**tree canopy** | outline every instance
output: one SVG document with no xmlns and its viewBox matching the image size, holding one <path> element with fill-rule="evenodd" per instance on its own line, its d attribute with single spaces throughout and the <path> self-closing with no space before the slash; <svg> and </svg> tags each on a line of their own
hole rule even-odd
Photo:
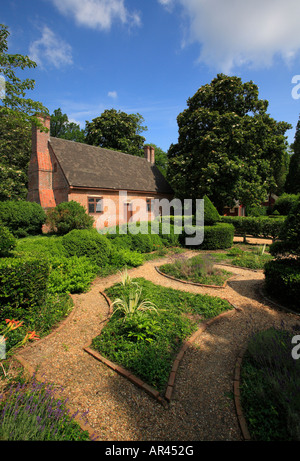
<svg viewBox="0 0 300 461">
<path fill-rule="evenodd" d="M 40 103 L 26 97 L 27 90 L 33 90 L 36 82 L 32 79 L 26 79 L 22 80 L 16 76 L 16 71 L 28 68 L 35 68 L 37 64 L 25 56 L 8 54 L 8 46 L 7 42 L 10 34 L 7 26 L 0 24 L 0 69 L 1 81 L 0 104 L 0 200 L 25 199 L 27 192 L 27 171 L 31 150 L 31 122 L 41 127 L 41 124 L 35 116 L 38 112 L 48 113 L 48 110 Z"/>
<path fill-rule="evenodd" d="M 50 125 L 50 135 L 54 137 L 61 138 L 77 142 L 85 143 L 85 135 L 84 130 L 80 128 L 80 125 L 69 121 L 67 114 L 63 114 L 61 108 L 57 108 L 51 116 Z"/>
<path fill-rule="evenodd" d="M 291 146 L 293 153 L 290 158 L 289 169 L 286 179 L 285 190 L 288 193 L 292 194 L 296 194 L 300 193 L 300 117 L 296 127 L 294 142 Z"/>
<path fill-rule="evenodd" d="M 140 114 L 128 114 L 124 112 L 113 109 L 106 110 L 98 117 L 92 120 L 92 122 L 86 122 L 86 143 L 95 146 L 111 149 L 138 156 L 143 156 L 143 145 L 146 139 L 140 134 L 148 129 L 143 125 L 144 119 Z"/>
<path fill-rule="evenodd" d="M 276 191 L 278 186 L 276 179 L 280 176 L 278 172 L 286 162 L 287 144 L 285 133 L 291 126 L 284 122 L 277 122 L 267 114 L 268 101 L 259 99 L 258 87 L 251 81 L 244 84 L 240 78 L 218 74 L 212 82 L 201 87 L 187 102 L 187 108 L 177 116 L 179 131 L 178 143 L 171 145 L 168 154 L 169 163 L 167 176 L 178 197 L 197 199 L 207 195 L 222 214 L 224 206 L 232 206 L 237 199 L 246 206 L 252 206 L 265 200 L 268 193 Z"/>
</svg>

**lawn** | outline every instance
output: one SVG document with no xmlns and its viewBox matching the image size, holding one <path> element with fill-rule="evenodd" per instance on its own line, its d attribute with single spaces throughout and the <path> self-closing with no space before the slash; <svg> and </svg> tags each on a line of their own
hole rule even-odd
<svg viewBox="0 0 300 461">
<path fill-rule="evenodd" d="M 140 277 L 139 279 L 129 280 L 126 284 L 118 283 L 106 290 L 106 293 L 112 301 L 123 300 L 115 305 L 114 313 L 100 334 L 92 342 L 92 348 L 110 360 L 122 366 L 159 391 L 164 392 L 174 358 L 184 340 L 197 330 L 203 320 L 212 318 L 223 312 L 233 308 L 228 302 L 219 298 L 206 295 L 193 294 L 156 285 Z M 131 293 L 135 293 L 141 289 L 141 296 L 137 303 L 131 303 L 131 309 L 125 313 L 124 301 L 128 301 Z M 138 309 L 143 301 L 149 302 L 147 310 Z"/>
</svg>

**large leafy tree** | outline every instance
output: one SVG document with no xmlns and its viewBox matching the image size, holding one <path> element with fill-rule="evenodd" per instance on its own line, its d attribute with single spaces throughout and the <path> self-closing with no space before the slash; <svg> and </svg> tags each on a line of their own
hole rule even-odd
<svg viewBox="0 0 300 461">
<path fill-rule="evenodd" d="M 267 114 L 268 102 L 258 98 L 258 88 L 252 81 L 243 83 L 240 78 L 219 74 L 211 83 L 203 86 L 187 101 L 187 108 L 177 118 L 179 133 L 177 144 L 172 144 L 168 152 L 169 163 L 168 170 L 168 177 L 179 198 L 201 198 L 206 194 L 222 214 L 224 206 L 232 206 L 237 199 L 247 206 L 258 204 L 266 198 L 267 194 L 277 190 L 276 177 L 280 177 L 279 170 L 286 160 L 287 144 L 285 133 L 291 126 L 284 122 L 277 122 Z"/>
<path fill-rule="evenodd" d="M 15 75 L 17 71 L 36 67 L 36 63 L 29 59 L 29 57 L 18 54 L 9 54 L 7 41 L 10 33 L 6 25 L 0 24 L 0 74 L 1 78 L 0 105 L 0 200 L 18 199 L 22 199 L 26 198 L 27 188 L 27 170 L 30 157 L 31 143 L 31 122 L 42 128 L 41 124 L 36 117 L 36 113 L 48 113 L 48 110 L 40 103 L 26 97 L 27 90 L 33 90 L 36 82 L 32 79 L 26 79 L 22 80 Z"/>
<path fill-rule="evenodd" d="M 67 114 L 63 114 L 61 108 L 57 108 L 51 116 L 50 127 L 50 135 L 54 137 L 62 138 L 68 140 L 85 143 L 85 135 L 84 130 L 80 128 L 80 125 L 69 121 Z"/>
<path fill-rule="evenodd" d="M 286 178 L 285 191 L 291 194 L 296 194 L 300 193 L 300 117 L 296 127 L 294 142 L 291 146 L 293 152 L 290 158 L 289 169 L 288 174 Z"/>
<path fill-rule="evenodd" d="M 140 134 L 148 129 L 143 125 L 144 119 L 140 114 L 128 114 L 124 112 L 113 109 L 106 110 L 98 117 L 92 120 L 92 122 L 86 122 L 86 143 L 101 147 L 115 150 L 134 155 L 143 156 L 143 145 L 146 139 Z"/>
</svg>

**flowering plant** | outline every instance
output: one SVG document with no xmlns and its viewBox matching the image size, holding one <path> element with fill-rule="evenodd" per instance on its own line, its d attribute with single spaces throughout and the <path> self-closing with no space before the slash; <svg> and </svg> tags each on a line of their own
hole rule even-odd
<svg viewBox="0 0 300 461">
<path fill-rule="evenodd" d="M 2 354 L 5 350 L 5 343 L 7 340 L 7 336 L 11 331 L 15 330 L 23 325 L 23 321 L 21 321 L 6 319 L 6 326 L 0 328 L 0 364 L 5 376 L 7 376 L 2 363 L 2 360 L 6 358 L 10 355 L 18 348 L 26 344 L 30 340 L 38 340 L 39 338 L 34 331 L 28 331 L 25 335 L 23 339 L 9 349 L 6 353 Z"/>
</svg>

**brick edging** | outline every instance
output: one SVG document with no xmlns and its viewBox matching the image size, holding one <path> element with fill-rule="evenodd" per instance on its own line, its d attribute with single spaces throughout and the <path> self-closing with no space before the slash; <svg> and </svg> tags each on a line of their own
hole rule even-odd
<svg viewBox="0 0 300 461">
<path fill-rule="evenodd" d="M 157 272 L 161 275 L 172 280 L 182 283 L 196 286 L 209 288 L 222 289 L 226 288 L 228 282 L 233 279 L 236 278 L 236 275 L 234 275 L 226 280 L 222 286 L 212 285 L 201 284 L 199 283 L 190 281 L 182 280 L 166 274 L 160 271 L 160 269 L 156 266 L 154 266 Z"/>
<path fill-rule="evenodd" d="M 233 387 L 234 401 L 237 416 L 244 441 L 251 441 L 251 438 L 243 412 L 241 404 L 240 383 L 241 371 L 241 367 L 244 354 L 247 351 L 245 346 L 240 352 L 237 358 L 234 371 Z"/>
<path fill-rule="evenodd" d="M 182 345 L 173 362 L 173 365 L 169 377 L 165 393 L 163 398 L 160 393 L 137 377 L 129 371 L 104 357 L 100 354 L 91 348 L 89 344 L 83 348 L 88 353 L 92 356 L 106 365 L 110 368 L 129 380 L 138 387 L 145 391 L 165 407 L 167 406 L 167 403 L 171 401 L 171 399 L 175 383 L 176 374 L 181 361 L 186 351 L 193 343 L 203 331 L 205 331 L 207 327 L 216 321 L 229 314 L 232 313 L 232 310 L 228 310 L 211 319 L 202 322 L 197 331 L 190 336 Z M 100 291 L 100 292 L 105 298 L 109 306 L 109 310 L 111 311 L 111 300 L 104 292 Z M 228 300 L 226 300 L 233 308 L 235 313 L 242 310 L 234 305 Z"/>
</svg>

